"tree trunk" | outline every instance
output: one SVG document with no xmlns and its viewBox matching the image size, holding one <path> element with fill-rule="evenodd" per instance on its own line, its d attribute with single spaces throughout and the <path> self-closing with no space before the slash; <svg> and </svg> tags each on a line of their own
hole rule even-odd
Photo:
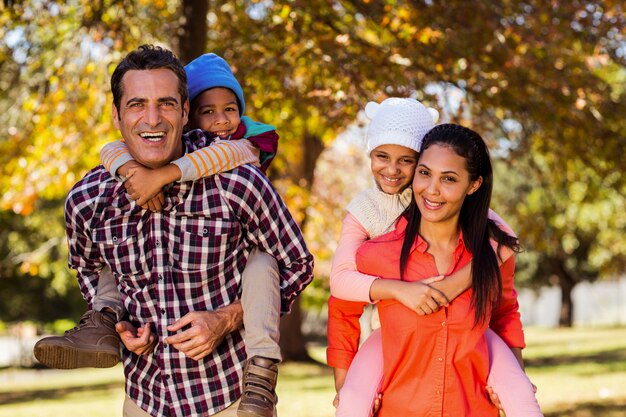
<svg viewBox="0 0 626 417">
<path fill-rule="evenodd" d="M 561 303 L 559 319 L 559 327 L 572 327 L 573 323 L 573 305 L 572 294 L 576 281 L 574 276 L 568 272 L 562 262 L 557 261 L 558 265 L 557 273 L 561 290 Z"/>
<path fill-rule="evenodd" d="M 282 318 L 281 325 L 281 335 L 280 346 L 284 361 L 299 361 L 308 362 L 313 360 L 307 352 L 304 337 L 301 330 L 302 324 L 302 318 L 300 300 L 298 297 L 292 307 L 292 312 L 288 315 Z M 314 172 L 316 163 L 324 148 L 324 144 L 317 135 L 305 134 L 302 144 L 302 161 L 299 165 L 300 169 L 293 173 L 292 181 L 297 184 L 301 184 L 305 189 L 307 194 L 310 194 L 314 178 Z M 307 223 L 306 207 L 302 207 L 303 214 L 300 226 L 304 231 Z"/>
<path fill-rule="evenodd" d="M 281 353 L 284 361 L 310 362 L 314 360 L 308 354 L 303 334 L 301 330 L 302 321 L 302 317 L 300 299 L 298 298 L 293 304 L 291 313 L 282 317 L 280 328 L 280 341 Z"/>
<path fill-rule="evenodd" d="M 206 50 L 208 25 L 207 24 L 208 0 L 182 0 L 181 4 L 182 10 L 181 10 L 183 21 L 175 47 L 177 50 L 177 54 L 180 60 L 185 64 L 203 54 Z"/>
</svg>

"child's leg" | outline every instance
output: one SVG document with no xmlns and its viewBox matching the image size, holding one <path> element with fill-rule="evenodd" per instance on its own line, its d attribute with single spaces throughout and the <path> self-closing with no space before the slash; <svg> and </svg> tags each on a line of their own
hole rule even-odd
<svg viewBox="0 0 626 417">
<path fill-rule="evenodd" d="M 280 285 L 278 267 L 276 261 L 271 255 L 255 249 L 248 259 L 242 278 L 242 294 L 241 299 L 243 311 L 243 321 L 245 329 L 244 341 L 248 358 L 260 356 L 281 361 L 281 357 L 279 345 L 280 303 Z"/>
<path fill-rule="evenodd" d="M 112 310 L 115 314 L 118 321 L 125 315 L 126 311 L 121 301 L 121 296 L 115 278 L 107 265 L 101 272 L 98 279 L 98 283 L 96 295 L 93 298 L 93 309 L 96 311 L 101 311 L 106 308 Z"/>
<path fill-rule="evenodd" d="M 274 417 L 276 413 L 275 405 L 277 400 L 275 390 L 278 373 L 277 363 L 282 359 L 279 346 L 280 302 L 280 284 L 278 268 L 275 258 L 264 252 L 254 249 L 249 257 L 242 276 L 242 293 L 241 300 L 243 312 L 243 319 L 245 330 L 244 339 L 248 360 L 244 369 L 243 384 L 243 392 L 236 412 L 239 417 Z"/>
<path fill-rule="evenodd" d="M 510 349 L 498 335 L 489 328 L 485 333 L 487 343 L 489 351 L 490 369 L 489 377 L 487 381 L 499 398 L 507 417 L 544 417 L 535 396 L 532 384 L 527 376 L 522 370 L 517 360 Z"/>
<path fill-rule="evenodd" d="M 351 364 L 346 377 L 344 384 L 339 393 L 339 404 L 336 411 L 336 417 L 367 417 L 372 416 L 372 410 L 374 401 L 381 387 L 383 376 L 383 366 L 382 343 L 381 331 L 378 329 L 373 332 L 361 346 Z"/>
</svg>

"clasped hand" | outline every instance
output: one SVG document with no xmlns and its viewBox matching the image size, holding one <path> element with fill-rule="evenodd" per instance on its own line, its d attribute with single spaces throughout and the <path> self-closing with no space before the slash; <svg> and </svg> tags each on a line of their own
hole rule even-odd
<svg viewBox="0 0 626 417">
<path fill-rule="evenodd" d="M 440 307 L 447 306 L 449 301 L 445 294 L 431 286 L 429 284 L 439 281 L 445 277 L 438 276 L 420 281 L 412 282 L 404 282 L 402 290 L 396 295 L 396 299 L 406 307 L 414 311 L 419 315 L 427 315 L 438 311 Z"/>
<path fill-rule="evenodd" d="M 170 332 L 180 332 L 166 338 L 162 341 L 178 350 L 193 360 L 199 360 L 208 355 L 220 344 L 229 331 L 227 325 L 219 313 L 206 311 L 202 312 L 198 311 L 187 314 L 166 328 Z M 157 336 L 152 333 L 149 323 L 137 329 L 128 320 L 116 323 L 116 330 L 127 349 L 132 352 L 139 355 L 146 355 L 152 353 L 157 343 Z"/>
<path fill-rule="evenodd" d="M 135 161 L 130 161 L 121 166 L 118 173 L 125 178 L 124 185 L 128 194 L 131 199 L 135 200 L 136 204 L 145 209 L 148 209 L 154 212 L 161 211 L 164 203 L 164 196 L 162 190 L 162 183 L 155 176 L 157 171 L 146 167 Z"/>
</svg>

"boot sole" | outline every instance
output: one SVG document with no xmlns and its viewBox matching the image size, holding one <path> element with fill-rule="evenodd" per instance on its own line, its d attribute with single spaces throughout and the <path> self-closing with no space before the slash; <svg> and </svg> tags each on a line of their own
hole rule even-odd
<svg viewBox="0 0 626 417">
<path fill-rule="evenodd" d="M 237 416 L 240 417 L 264 417 L 267 415 L 265 414 L 257 413 L 253 411 L 243 410 L 237 410 Z M 271 414 L 274 415 L 276 414 Z"/>
<path fill-rule="evenodd" d="M 41 346 L 35 346 L 34 354 L 38 361 L 49 368 L 62 369 L 72 369 L 89 367 L 98 368 L 107 368 L 115 366 L 120 361 L 119 354 L 114 353 L 90 350 L 83 350 L 73 347 L 53 345 L 55 346 L 46 345 Z"/>
<path fill-rule="evenodd" d="M 267 417 L 269 409 L 264 409 L 257 407 L 251 406 L 248 404 L 240 404 L 237 410 L 237 417 Z M 275 407 L 269 415 L 273 417 L 276 415 L 276 410 Z"/>
</svg>

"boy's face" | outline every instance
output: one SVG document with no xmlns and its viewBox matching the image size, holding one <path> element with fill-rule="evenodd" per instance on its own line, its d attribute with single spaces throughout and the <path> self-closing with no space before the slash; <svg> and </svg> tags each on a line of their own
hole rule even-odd
<svg viewBox="0 0 626 417">
<path fill-rule="evenodd" d="M 228 88 L 217 87 L 205 91 L 198 96 L 193 102 L 190 118 L 190 127 L 193 129 L 201 129 L 211 133 L 225 140 L 236 131 L 240 123 L 240 117 L 239 108 L 235 94 Z"/>
</svg>

